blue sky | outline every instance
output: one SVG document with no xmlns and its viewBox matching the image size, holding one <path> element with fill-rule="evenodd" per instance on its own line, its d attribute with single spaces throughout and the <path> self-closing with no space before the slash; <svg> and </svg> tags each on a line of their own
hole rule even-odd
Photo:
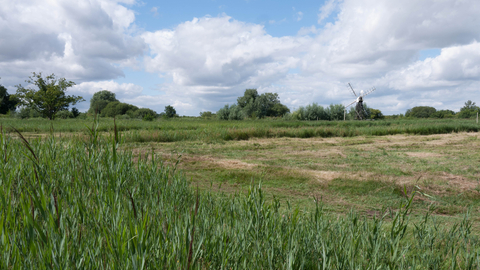
<svg viewBox="0 0 480 270">
<path fill-rule="evenodd" d="M 480 2 L 475 0 L 455 1 L 414 0 L 394 1 L 360 0 L 296 1 L 245 0 L 231 1 L 148 1 L 126 0 L 51 0 L 47 1 L 22 0 L 3 3 L 0 8 L 0 81 L 11 93 L 34 71 L 57 75 L 74 81 L 77 85 L 70 90 L 71 94 L 82 95 L 87 101 L 77 105 L 81 111 L 88 110 L 90 96 L 103 89 L 114 92 L 121 101 L 162 112 L 167 105 L 173 105 L 180 115 L 198 115 L 203 111 L 215 111 L 227 104 L 233 104 L 246 88 L 257 88 L 260 93 L 269 92 L 278 93 L 282 102 L 292 109 L 315 102 L 322 105 L 350 103 L 352 98 L 347 83 L 351 82 L 356 90 L 367 90 L 375 86 L 377 90 L 365 100 L 370 107 L 379 109 L 386 114 L 399 114 L 415 106 L 432 106 L 438 109 L 459 110 L 468 99 L 480 103 Z"/>
</svg>

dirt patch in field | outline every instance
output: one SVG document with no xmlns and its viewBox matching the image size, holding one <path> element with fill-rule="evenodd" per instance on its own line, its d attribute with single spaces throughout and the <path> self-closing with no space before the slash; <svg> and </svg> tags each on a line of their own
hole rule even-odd
<svg viewBox="0 0 480 270">
<path fill-rule="evenodd" d="M 259 166 L 260 165 L 247 163 L 239 160 L 221 159 L 219 160 L 213 160 L 213 162 L 224 168 L 231 169 L 251 169 Z"/>
<path fill-rule="evenodd" d="M 263 165 L 248 163 L 240 160 L 234 159 L 219 159 L 207 156 L 185 156 L 182 158 L 184 163 L 198 162 L 205 163 L 218 167 L 229 169 L 252 169 Z"/>
<path fill-rule="evenodd" d="M 441 178 L 446 181 L 449 185 L 459 189 L 463 191 L 468 190 L 474 190 L 478 185 L 478 183 L 467 179 L 464 177 L 458 175 L 454 175 L 449 173 L 444 172 Z"/>
<path fill-rule="evenodd" d="M 410 157 L 426 158 L 435 157 L 440 157 L 444 156 L 442 154 L 426 152 L 405 152 L 406 155 Z"/>
</svg>

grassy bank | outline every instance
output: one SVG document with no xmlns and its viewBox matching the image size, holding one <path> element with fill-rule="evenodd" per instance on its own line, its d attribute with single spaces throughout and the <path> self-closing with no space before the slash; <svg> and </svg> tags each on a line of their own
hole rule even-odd
<svg viewBox="0 0 480 270">
<path fill-rule="evenodd" d="M 472 233 L 472 224 L 467 215 L 459 222 L 451 226 L 442 225 L 429 212 L 420 219 L 410 221 L 413 198 L 413 193 L 401 198 L 395 207 L 384 209 L 371 219 L 353 212 L 346 215 L 332 215 L 324 212 L 320 200 L 311 201 L 310 211 L 282 206 L 278 200 L 266 200 L 259 185 L 251 186 L 246 194 L 214 196 L 207 191 L 199 192 L 189 186 L 185 176 L 173 166 L 167 166 L 157 157 L 147 152 L 137 156 L 128 151 L 119 151 L 113 135 L 107 141 L 93 130 L 89 136 L 69 137 L 48 136 L 42 139 L 12 139 L 11 135 L 1 134 L 0 169 L 0 269 L 7 269 L 259 269 L 420 269 L 471 269 L 480 267 L 480 243 L 477 235 Z"/>
</svg>

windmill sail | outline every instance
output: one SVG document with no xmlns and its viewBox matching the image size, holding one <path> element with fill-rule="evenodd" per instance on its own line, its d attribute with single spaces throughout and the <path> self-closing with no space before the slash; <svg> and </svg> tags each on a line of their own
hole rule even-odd
<svg viewBox="0 0 480 270">
<path fill-rule="evenodd" d="M 355 96 L 357 97 L 357 96 L 353 88 L 349 82 L 348 84 L 349 86 Z"/>
</svg>

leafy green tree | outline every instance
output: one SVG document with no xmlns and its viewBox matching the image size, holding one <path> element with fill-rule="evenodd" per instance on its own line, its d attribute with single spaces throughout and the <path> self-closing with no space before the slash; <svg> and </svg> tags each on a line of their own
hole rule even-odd
<svg viewBox="0 0 480 270">
<path fill-rule="evenodd" d="M 455 112 L 451 110 L 440 110 L 430 115 L 430 118 L 451 118 L 455 116 Z"/>
<path fill-rule="evenodd" d="M 319 120 L 330 120 L 330 116 L 328 112 L 326 111 L 324 107 L 316 103 L 308 104 L 305 108 L 301 107 L 299 109 L 301 113 L 301 120 L 312 120 L 310 121 Z"/>
<path fill-rule="evenodd" d="M 207 111 L 203 111 L 205 112 L 200 112 L 200 117 L 203 118 L 211 118 L 215 117 L 215 114 L 211 113 L 213 112 Z"/>
<path fill-rule="evenodd" d="M 95 112 L 100 114 L 105 107 L 111 102 L 117 101 L 115 93 L 111 92 L 107 90 L 103 90 L 95 93 L 90 101 L 90 107 L 88 111 L 88 112 L 93 114 Z"/>
<path fill-rule="evenodd" d="M 380 110 L 376 109 L 369 108 L 371 109 L 369 109 L 370 113 L 370 119 L 376 119 L 374 120 L 384 119 L 385 117 Z"/>
<path fill-rule="evenodd" d="M 475 110 L 479 108 L 477 107 L 475 102 L 473 102 L 470 100 L 466 101 L 464 107 L 461 108 L 461 111 L 466 110 Z"/>
<path fill-rule="evenodd" d="M 145 119 L 145 117 L 150 116 L 154 118 L 157 116 L 157 113 L 154 111 L 148 108 L 141 108 L 135 111 L 133 116 L 136 118 Z"/>
<path fill-rule="evenodd" d="M 176 113 L 176 111 L 174 107 L 170 105 L 169 105 L 165 107 L 165 115 L 167 118 L 171 118 L 175 117 Z"/>
<path fill-rule="evenodd" d="M 57 79 L 55 75 L 52 74 L 43 78 L 41 73 L 37 73 L 33 72 L 33 74 L 26 82 L 34 85 L 39 89 L 25 88 L 21 85 L 17 85 L 17 96 L 20 100 L 22 105 L 28 106 L 39 113 L 44 117 L 53 120 L 58 112 L 67 109 L 69 106 L 85 100 L 80 96 L 66 95 L 66 90 L 76 84 L 74 82 L 68 81 L 64 78 Z"/>
<path fill-rule="evenodd" d="M 18 99 L 15 95 L 9 95 L 6 88 L 4 86 L 0 85 L 0 114 L 6 114 L 10 111 L 15 111 L 16 108 L 20 101 Z"/>
<path fill-rule="evenodd" d="M 437 111 L 436 110 L 436 109 L 432 107 L 426 106 L 418 106 L 411 109 L 408 109 L 405 114 L 405 117 L 422 118 L 428 118 Z"/>
<path fill-rule="evenodd" d="M 269 116 L 280 117 L 290 112 L 290 109 L 286 106 L 282 104 L 278 103 L 269 108 L 268 114 Z"/>
<path fill-rule="evenodd" d="M 477 112 L 479 112 L 480 110 L 480 109 L 475 103 L 470 100 L 469 100 L 465 103 L 464 107 L 461 108 L 459 114 L 458 112 L 458 117 L 461 118 L 469 118 L 476 117 Z"/>
<path fill-rule="evenodd" d="M 333 121 L 343 120 L 344 116 L 344 112 L 345 108 L 346 107 L 341 104 L 331 104 L 326 110 L 326 111 L 329 116 L 329 120 L 335 120 Z"/>
<path fill-rule="evenodd" d="M 74 116 L 72 112 L 67 110 L 61 110 L 63 111 L 59 111 L 56 116 L 57 120 L 58 118 L 63 119 L 74 118 Z"/>
<path fill-rule="evenodd" d="M 127 114 L 128 111 L 132 112 L 132 115 L 137 109 L 138 111 L 138 107 L 135 106 L 130 104 L 124 103 L 118 101 L 114 101 L 107 104 L 107 105 L 102 111 L 101 115 L 105 117 L 114 117 L 119 115 L 123 115 Z"/>
<path fill-rule="evenodd" d="M 221 120 L 228 120 L 229 118 L 230 110 L 230 106 L 227 104 L 222 108 L 218 110 L 216 114 L 218 119 Z"/>
<path fill-rule="evenodd" d="M 80 114 L 79 110 L 77 108 L 73 107 L 71 110 L 71 112 L 73 116 L 73 118 L 77 118 Z"/>
</svg>

